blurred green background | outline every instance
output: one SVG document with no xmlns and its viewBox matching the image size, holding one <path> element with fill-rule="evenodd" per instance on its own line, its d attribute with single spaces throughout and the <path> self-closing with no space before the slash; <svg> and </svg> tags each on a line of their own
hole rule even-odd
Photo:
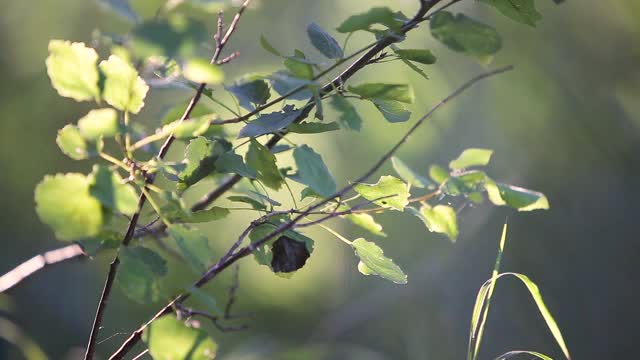
<svg viewBox="0 0 640 360">
<path fill-rule="evenodd" d="M 249 258 L 241 262 L 239 311 L 256 313 L 249 332 L 212 334 L 221 344 L 220 359 L 458 359 L 465 358 L 470 317 L 477 289 L 490 275 L 503 222 L 508 216 L 510 229 L 502 270 L 526 273 L 537 283 L 575 359 L 632 358 L 640 316 L 635 295 L 640 247 L 636 245 L 640 171 L 637 161 L 640 149 L 640 2 L 584 0 L 555 5 L 549 0 L 536 1 L 545 19 L 534 29 L 511 22 L 481 4 L 468 0 L 452 8 L 493 24 L 504 37 L 504 48 L 489 67 L 514 64 L 517 70 L 478 85 L 435 116 L 398 153 L 405 162 L 424 172 L 433 163 L 445 164 L 467 147 L 484 147 L 496 150 L 489 171 L 495 179 L 545 192 L 552 209 L 526 214 L 486 205 L 464 210 L 460 216 L 460 237 L 454 245 L 441 236 L 428 233 L 418 219 L 393 212 L 379 217 L 389 237 L 373 239 L 409 274 L 409 285 L 401 286 L 358 274 L 352 250 L 320 231 L 309 231 L 318 248 L 309 263 L 290 280 L 278 278 Z M 93 29 L 122 34 L 130 27 L 94 2 L 85 0 L 32 1 L 0 0 L 0 210 L 0 273 L 37 253 L 60 246 L 48 227 L 39 222 L 34 210 L 33 188 L 48 173 L 91 170 L 88 162 L 72 162 L 57 150 L 55 131 L 85 114 L 90 106 L 59 97 L 49 84 L 44 63 L 50 38 L 90 42 Z M 54 359 L 76 359 L 83 351 L 111 254 L 45 270 L 0 297 L 11 318 Z M 256 0 L 229 46 L 242 56 L 224 69 L 229 79 L 254 71 L 274 71 L 282 65 L 258 45 L 259 35 L 264 34 L 280 49 L 288 53 L 296 47 L 309 50 L 304 29 L 312 21 L 333 30 L 341 21 L 374 5 L 385 5 L 412 15 L 418 1 Z M 561 359 L 561 354 L 527 292 L 516 281 L 504 281 L 497 287 L 480 358 L 491 358 L 513 349 L 536 350 Z M 421 114 L 460 84 L 484 69 L 472 59 L 453 53 L 432 39 L 425 25 L 410 33 L 407 47 L 428 47 L 438 56 L 438 63 L 426 68 L 430 81 L 420 78 L 397 62 L 371 66 L 357 75 L 355 80 L 410 82 L 417 92 L 414 114 Z M 312 136 L 311 144 L 321 152 L 340 185 L 362 174 L 411 124 L 388 124 L 372 107 L 358 106 L 365 123 L 361 133 L 340 132 Z M 132 303 L 117 289 L 110 303 L 98 346 L 103 359 L 161 304 L 142 306 Z M 239 215 L 207 227 L 212 244 L 222 252 L 249 218 Z M 154 120 L 166 107 L 189 97 L 189 91 L 153 90 L 142 116 Z M 206 287 L 222 302 L 229 277 L 222 277 Z M 337 220 L 334 226 L 351 239 L 363 235 L 361 231 Z M 14 349 L 0 340 L 0 358 L 21 358 Z M 137 9 L 150 8 L 159 1 L 133 0 Z M 351 43 L 352 50 L 371 39 L 358 35 Z M 216 19 L 205 17 L 212 32 Z M 390 164 L 380 174 L 392 173 Z M 211 182 L 198 186 L 204 192 Z"/>
</svg>

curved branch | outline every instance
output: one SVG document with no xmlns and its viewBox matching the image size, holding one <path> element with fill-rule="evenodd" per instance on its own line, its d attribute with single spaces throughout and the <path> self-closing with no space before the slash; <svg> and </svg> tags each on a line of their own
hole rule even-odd
<svg viewBox="0 0 640 360">
<path fill-rule="evenodd" d="M 0 293 L 4 292 L 11 288 L 36 272 L 45 268 L 67 261 L 81 258 L 86 256 L 81 246 L 73 244 L 61 248 L 45 252 L 45 253 L 37 255 L 22 263 L 0 277 Z"/>
</svg>

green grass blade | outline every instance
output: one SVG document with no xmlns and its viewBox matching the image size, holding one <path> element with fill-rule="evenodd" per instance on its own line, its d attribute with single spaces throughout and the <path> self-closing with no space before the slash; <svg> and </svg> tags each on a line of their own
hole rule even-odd
<svg viewBox="0 0 640 360">
<path fill-rule="evenodd" d="M 491 279 L 483 285 L 478 294 L 472 317 L 470 338 L 468 352 L 468 360 L 476 360 L 481 341 L 488 314 L 490 305 L 490 301 L 494 290 L 496 281 L 499 275 L 499 270 L 506 240 L 507 228 L 507 223 L 505 222 L 502 233 L 498 252 Z M 484 308 L 482 315 L 482 320 L 478 326 L 478 321 L 480 318 L 480 311 Z"/>
<path fill-rule="evenodd" d="M 511 357 L 523 354 L 531 355 L 543 360 L 553 360 L 552 358 L 544 354 L 532 351 L 524 351 L 519 350 L 515 351 L 511 351 L 501 355 L 494 360 L 505 360 Z"/>
</svg>

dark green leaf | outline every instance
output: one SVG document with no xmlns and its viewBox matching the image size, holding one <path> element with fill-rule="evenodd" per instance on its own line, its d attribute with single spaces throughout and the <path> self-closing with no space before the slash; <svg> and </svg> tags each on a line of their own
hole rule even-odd
<svg viewBox="0 0 640 360">
<path fill-rule="evenodd" d="M 91 257 L 96 256 L 101 250 L 110 249 L 117 249 L 121 244 L 122 238 L 122 234 L 112 231 L 104 231 L 99 234 L 93 237 L 81 239 L 76 242 L 81 246 L 84 253 Z"/>
<path fill-rule="evenodd" d="M 260 115 L 256 120 L 250 122 L 241 129 L 237 138 L 252 137 L 252 138 L 266 134 L 279 132 L 283 130 L 293 122 L 300 114 L 300 110 L 294 108 L 293 105 L 287 105 L 281 110 L 283 111 Z"/>
<path fill-rule="evenodd" d="M 434 14 L 430 23 L 431 32 L 433 36 L 454 51 L 463 52 L 475 57 L 482 62 L 488 62 L 497 51 L 501 48 L 502 44 L 500 36 L 493 28 L 470 18 L 462 14 L 453 15 L 452 13 L 445 11 L 441 11 Z"/>
<path fill-rule="evenodd" d="M 284 180 L 277 167 L 276 162 L 276 157 L 263 145 L 254 139 L 253 138 L 246 156 L 246 161 L 248 166 L 257 171 L 259 180 L 266 186 L 275 190 L 279 190 Z"/>
<path fill-rule="evenodd" d="M 266 103 L 270 96 L 270 90 L 266 81 L 262 79 L 256 79 L 250 80 L 250 78 L 235 83 L 235 84 L 226 88 L 238 99 L 240 106 L 251 112 L 255 109 L 255 105 L 261 105 Z"/>
<path fill-rule="evenodd" d="M 371 26 L 375 24 L 381 24 L 392 30 L 397 30 L 402 26 L 403 22 L 402 20 L 398 19 L 398 15 L 394 13 L 387 7 L 375 7 L 370 9 L 365 13 L 352 16 L 343 22 L 337 29 L 338 32 L 344 33 L 348 33 L 360 30 L 370 30 Z"/>
<path fill-rule="evenodd" d="M 211 262 L 213 255 L 207 237 L 196 230 L 182 225 L 175 225 L 175 224 L 168 227 L 169 235 L 175 239 L 178 248 L 183 257 L 196 273 L 201 274 L 206 270 Z"/>
<path fill-rule="evenodd" d="M 306 145 L 302 145 L 294 150 L 293 154 L 298 170 L 297 176 L 293 177 L 294 180 L 308 186 L 321 196 L 328 198 L 336 192 L 336 184 L 332 175 L 319 154 L 316 153 L 313 149 Z"/>
<path fill-rule="evenodd" d="M 100 91 L 98 86 L 99 76 L 98 70 L 96 64 L 98 59 L 98 55 L 94 49 L 86 47 L 84 43 L 72 43 L 68 41 L 56 40 L 49 41 L 49 56 L 46 60 L 47 71 L 53 87 L 57 90 L 58 94 L 62 96 L 71 98 L 77 101 L 83 101 L 100 98 Z"/>
<path fill-rule="evenodd" d="M 382 114 L 386 120 L 392 123 L 401 122 L 407 121 L 411 116 L 411 112 L 406 109 L 405 105 L 397 101 L 389 100 L 374 100 L 373 103 L 376 107 Z"/>
<path fill-rule="evenodd" d="M 505 16 L 515 21 L 535 27 L 537 21 L 541 20 L 542 18 L 541 14 L 536 10 L 534 0 L 478 0 L 481 2 L 494 7 Z"/>
<path fill-rule="evenodd" d="M 230 196 L 226 199 L 233 202 L 239 202 L 246 203 L 252 206 L 254 209 L 259 210 L 264 210 L 268 207 L 267 206 L 260 202 L 250 197 L 246 196 L 242 196 L 234 195 L 235 196 Z"/>
<path fill-rule="evenodd" d="M 101 202 L 105 206 L 129 216 L 133 215 L 137 211 L 138 195 L 135 190 L 130 184 L 126 184 L 119 174 L 108 167 L 103 165 L 94 165 L 93 170 L 89 178 L 90 184 L 90 194 Z"/>
<path fill-rule="evenodd" d="M 415 97 L 413 89 L 409 84 L 395 84 L 373 83 L 362 84 L 348 87 L 349 91 L 369 100 L 390 100 L 413 104 Z"/>
<path fill-rule="evenodd" d="M 313 122 L 311 123 L 301 123 L 299 124 L 295 123 L 290 125 L 287 129 L 289 132 L 294 133 L 308 134 L 315 133 L 320 133 L 332 131 L 340 129 L 340 126 L 335 122 L 325 123 L 321 123 Z"/>
<path fill-rule="evenodd" d="M 376 184 L 354 184 L 354 190 L 364 198 L 382 207 L 396 209 L 402 212 L 407 205 L 410 194 L 407 185 L 401 180 L 392 176 L 382 176 Z"/>
<path fill-rule="evenodd" d="M 300 196 L 300 200 L 303 200 L 308 197 L 317 198 L 323 198 L 312 189 L 308 187 L 305 187 L 301 192 Z"/>
<path fill-rule="evenodd" d="M 139 246 L 123 246 L 119 251 L 120 268 L 116 280 L 125 295 L 136 302 L 144 304 L 159 300 L 161 292 L 158 278 L 164 276 L 167 272 L 167 268 L 165 260 L 155 252 L 147 248 Z"/>
<path fill-rule="evenodd" d="M 100 202 L 89 193 L 90 182 L 84 175 L 75 173 L 51 175 L 47 175 L 37 186 L 35 192 L 36 211 L 42 222 L 53 228 L 57 238 L 68 241 L 91 237 L 98 235 L 102 228 L 104 216 Z"/>
<path fill-rule="evenodd" d="M 130 112 L 135 114 L 139 112 L 144 105 L 144 100 L 149 89 L 148 85 L 144 81 L 141 77 L 139 77 L 137 71 L 129 63 L 117 56 L 111 55 L 108 60 L 104 60 L 100 63 L 99 67 L 105 78 L 102 92 L 102 96 L 108 104 L 120 110 Z"/>
<path fill-rule="evenodd" d="M 307 26 L 307 33 L 313 46 L 318 50 L 326 57 L 330 59 L 341 59 L 344 55 L 342 49 L 336 40 L 323 29 L 315 23 L 312 23 Z"/>
<path fill-rule="evenodd" d="M 204 135 L 209 130 L 211 122 L 217 117 L 213 114 L 209 114 L 199 117 L 194 117 L 181 121 L 177 120 L 164 126 L 161 131 L 168 137 L 171 133 L 176 139 L 188 139 L 202 135 Z"/>
<path fill-rule="evenodd" d="M 488 164 L 490 160 L 494 150 L 475 148 L 471 148 L 465 150 L 454 160 L 449 163 L 449 167 L 454 170 L 457 170 L 475 166 L 484 166 Z"/>
<path fill-rule="evenodd" d="M 430 65 L 435 63 L 437 59 L 430 50 L 426 49 L 398 49 L 393 51 L 400 57 L 407 60 L 417 62 L 423 64 Z"/>
<path fill-rule="evenodd" d="M 176 213 L 177 216 L 173 216 L 169 218 L 170 221 L 178 223 L 205 223 L 222 219 L 226 217 L 230 212 L 228 209 L 220 207 L 215 206 L 208 209 L 199 211 L 191 212 L 186 211 L 182 213 Z"/>
<path fill-rule="evenodd" d="M 218 345 L 204 330 L 187 326 L 181 321 L 177 319 L 174 314 L 168 314 L 155 320 L 145 328 L 142 334 L 142 338 L 154 360 L 210 360 L 216 357 Z"/>
<path fill-rule="evenodd" d="M 349 130 L 360 131 L 362 123 L 362 120 L 356 111 L 355 107 L 345 98 L 342 96 L 333 96 L 332 99 L 331 104 L 335 109 L 341 113 L 338 120 L 343 127 L 349 129 Z"/>
<path fill-rule="evenodd" d="M 180 183 L 180 188 L 186 188 L 196 183 L 212 173 L 216 170 L 215 164 L 220 155 L 230 150 L 230 144 L 216 140 L 208 140 L 203 137 L 198 137 L 190 142 L 185 151 L 186 167 L 179 175 Z"/>
<path fill-rule="evenodd" d="M 269 76 L 269 79 L 273 88 L 279 95 L 283 96 L 297 89 L 302 87 L 302 90 L 298 91 L 293 94 L 288 96 L 287 98 L 293 100 L 306 100 L 312 97 L 313 93 L 307 88 L 312 87 L 318 87 L 315 83 L 308 80 L 298 78 L 288 71 L 281 70 L 273 73 Z"/>
<path fill-rule="evenodd" d="M 243 160 L 242 156 L 239 155 L 232 152 L 227 152 L 220 155 L 218 159 L 215 163 L 217 170 L 224 173 L 233 173 L 252 179 L 256 179 L 257 175 L 256 171 L 246 165 Z"/>
<path fill-rule="evenodd" d="M 360 260 L 362 265 L 359 264 L 358 269 L 365 275 L 369 275 L 374 274 L 398 284 L 407 284 L 407 275 L 390 259 L 384 256 L 383 250 L 374 243 L 366 240 L 362 238 L 358 238 L 352 242 L 352 246 Z"/>
</svg>

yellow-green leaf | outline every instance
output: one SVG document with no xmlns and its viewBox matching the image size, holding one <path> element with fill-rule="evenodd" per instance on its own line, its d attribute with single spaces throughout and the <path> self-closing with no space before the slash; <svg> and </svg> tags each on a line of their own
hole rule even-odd
<svg viewBox="0 0 640 360">
<path fill-rule="evenodd" d="M 130 64 L 116 55 L 111 55 L 107 60 L 102 60 L 99 66 L 105 78 L 102 96 L 106 102 L 117 109 L 130 112 L 135 114 L 139 112 L 144 105 L 144 100 L 149 89 L 148 85 L 144 81 Z"/>
<path fill-rule="evenodd" d="M 410 194 L 407 184 L 401 180 L 392 176 L 382 176 L 376 184 L 358 184 L 354 185 L 354 190 L 364 198 L 371 201 L 376 204 L 383 207 L 403 211 L 407 205 Z"/>
<path fill-rule="evenodd" d="M 187 62 L 183 69 L 183 73 L 184 77 L 197 83 L 205 83 L 211 85 L 221 84 L 224 79 L 224 74 L 220 68 L 216 65 L 212 64 L 208 61 L 203 59 L 194 59 Z"/>
<path fill-rule="evenodd" d="M 78 121 L 78 127 L 83 138 L 89 141 L 97 141 L 102 137 L 106 138 L 113 137 L 118 133 L 119 129 L 118 118 L 117 111 L 111 108 L 103 108 L 89 111 L 87 114 Z"/>
<path fill-rule="evenodd" d="M 58 174 L 54 176 L 48 175 L 36 186 L 35 193 L 36 211 L 42 222 L 53 228 L 57 238 L 68 241 L 95 236 L 100 232 L 103 224 L 103 213 L 101 203 L 89 193 L 90 182 L 85 175 L 74 173 Z"/>
<path fill-rule="evenodd" d="M 98 59 L 98 55 L 94 49 L 88 47 L 83 43 L 72 43 L 68 41 L 56 40 L 49 41 L 49 56 L 46 60 L 47 72 L 53 86 L 61 96 L 72 98 L 78 101 L 84 101 L 94 99 L 98 99 L 100 92 L 98 87 L 99 75 L 96 64 Z"/>
<path fill-rule="evenodd" d="M 487 165 L 490 161 L 491 157 L 493 153 L 493 150 L 477 148 L 471 148 L 465 150 L 454 160 L 449 163 L 449 168 L 456 170 L 462 169 L 474 166 L 483 166 Z"/>
<path fill-rule="evenodd" d="M 395 264 L 392 260 L 384 256 L 383 250 L 373 242 L 370 242 L 362 238 L 358 238 L 352 242 L 352 246 L 361 262 L 358 266 L 359 271 L 365 275 L 369 275 L 374 274 L 398 284 L 407 284 L 407 276 L 400 267 Z"/>
<path fill-rule="evenodd" d="M 179 320 L 172 314 L 168 314 L 155 320 L 143 330 L 142 338 L 148 348 L 150 353 L 154 360 L 211 360 L 216 357 L 218 345 L 204 330 L 195 328 L 189 327 L 183 322 Z"/>
</svg>

